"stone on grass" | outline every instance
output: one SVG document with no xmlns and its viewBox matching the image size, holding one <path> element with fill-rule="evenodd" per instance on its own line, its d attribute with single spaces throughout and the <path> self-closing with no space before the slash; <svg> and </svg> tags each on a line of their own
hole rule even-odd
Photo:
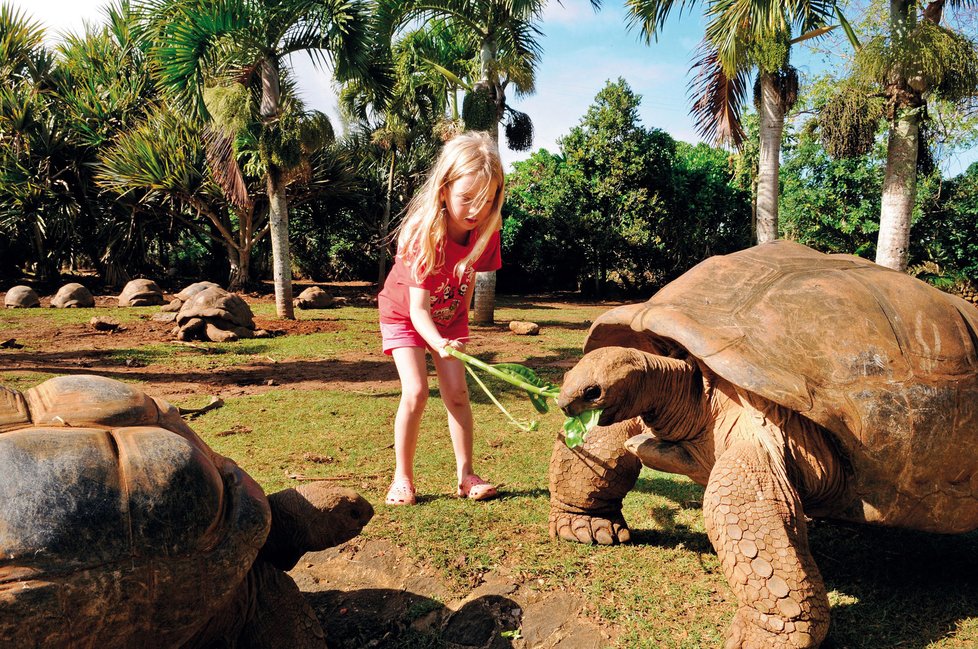
<svg viewBox="0 0 978 649">
<path fill-rule="evenodd" d="M 116 331 L 121 329 L 121 323 L 111 318 L 103 316 L 95 316 L 89 321 L 89 325 L 96 331 Z"/>
<path fill-rule="evenodd" d="M 509 324 L 509 329 L 514 333 L 518 335 L 538 335 L 540 329 L 538 324 L 532 322 L 522 321 L 511 321 Z"/>
</svg>

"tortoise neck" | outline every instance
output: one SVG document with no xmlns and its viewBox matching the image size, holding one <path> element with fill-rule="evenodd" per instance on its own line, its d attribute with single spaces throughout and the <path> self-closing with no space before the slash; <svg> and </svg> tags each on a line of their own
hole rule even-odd
<svg viewBox="0 0 978 649">
<path fill-rule="evenodd" d="M 704 430 L 705 413 L 703 380 L 698 367 L 692 361 L 639 352 L 642 356 L 648 383 L 641 392 L 648 398 L 641 412 L 643 421 L 656 432 L 656 436 L 666 441 L 682 441 L 696 436 Z"/>
</svg>

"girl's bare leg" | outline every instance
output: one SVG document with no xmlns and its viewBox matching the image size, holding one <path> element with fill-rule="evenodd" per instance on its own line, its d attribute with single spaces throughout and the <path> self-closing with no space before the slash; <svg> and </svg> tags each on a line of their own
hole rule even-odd
<svg viewBox="0 0 978 649">
<path fill-rule="evenodd" d="M 462 362 L 454 358 L 443 358 L 433 355 L 439 381 L 439 389 L 448 414 L 448 421 L 457 467 L 457 475 L 459 484 L 466 477 L 473 473 L 473 418 L 465 378 L 465 370 Z"/>
<path fill-rule="evenodd" d="M 401 397 L 394 424 L 394 434 L 395 466 L 394 481 L 407 480 L 413 485 L 413 468 L 419 433 L 421 420 L 428 396 L 427 372 L 424 347 L 405 347 L 392 350 L 392 354 L 401 384 Z"/>
</svg>

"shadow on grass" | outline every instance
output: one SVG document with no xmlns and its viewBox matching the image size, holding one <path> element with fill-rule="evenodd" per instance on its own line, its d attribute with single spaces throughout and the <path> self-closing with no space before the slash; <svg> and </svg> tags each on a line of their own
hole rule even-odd
<svg viewBox="0 0 978 649">
<path fill-rule="evenodd" d="M 953 646 L 974 646 L 974 624 L 958 638 L 954 637 L 963 623 L 978 617 L 978 532 L 949 536 L 902 530 L 816 521 L 809 524 L 810 547 L 833 602 L 829 635 L 822 645 L 823 649 L 879 649 L 884 648 L 923 649 L 943 640 L 950 640 Z M 680 547 L 707 555 L 714 552 L 706 534 L 663 520 L 663 529 L 631 529 L 631 544 L 669 548 Z"/>
<path fill-rule="evenodd" d="M 978 533 L 949 536 L 875 527 L 816 522 L 810 526 L 809 534 L 812 550 L 830 592 L 835 591 L 839 600 L 832 609 L 832 624 L 828 638 L 823 645 L 825 649 L 894 647 L 921 649 L 952 635 L 963 620 L 978 617 Z"/>
<path fill-rule="evenodd" d="M 359 649 L 363 647 L 374 647 L 380 649 L 432 649 L 462 646 L 506 649 L 515 646 L 509 636 L 514 636 L 522 624 L 520 608 L 513 600 L 500 596 L 488 595 L 471 600 L 455 612 L 436 600 L 403 590 L 387 589 L 362 589 L 351 591 L 331 590 L 304 594 L 323 626 L 331 649 Z"/>
<path fill-rule="evenodd" d="M 309 361 L 252 362 L 245 366 L 231 366 L 219 368 L 191 368 L 167 369 L 162 360 L 144 367 L 140 364 L 145 354 L 143 350 L 114 349 L 110 350 L 88 350 L 50 353 L 6 354 L 2 357 L 12 363 L 23 363 L 16 370 L 60 375 L 67 374 L 97 374 L 111 378 L 157 382 L 183 381 L 214 385 L 255 385 L 265 383 L 270 379 L 277 385 L 287 385 L 306 381 L 367 383 L 381 381 L 398 381 L 395 365 L 388 361 L 344 361 L 332 359 Z M 127 364 L 127 354 L 130 350 L 137 363 L 133 365 Z"/>
<path fill-rule="evenodd" d="M 544 488 L 526 489 L 509 489 L 504 485 L 500 485 L 498 489 L 498 496 L 485 502 L 494 502 L 527 498 L 540 498 L 549 500 L 549 490 Z M 441 500 L 454 500 L 459 498 L 453 493 L 430 493 L 426 494 L 417 494 L 417 501 L 418 505 Z"/>
</svg>

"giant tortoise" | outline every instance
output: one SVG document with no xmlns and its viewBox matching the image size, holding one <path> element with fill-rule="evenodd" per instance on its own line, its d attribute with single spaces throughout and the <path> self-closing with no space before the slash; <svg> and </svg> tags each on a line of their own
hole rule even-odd
<svg viewBox="0 0 978 649">
<path fill-rule="evenodd" d="M 370 505 L 353 491 L 310 483 L 267 496 L 234 462 L 214 452 L 185 424 L 174 407 L 125 383 L 94 375 L 56 377 L 22 393 L 0 387 L 0 594 L 0 645 L 60 649 L 81 648 L 261 647 L 287 649 L 326 648 L 322 627 L 287 572 L 306 551 L 326 548 L 354 537 L 373 514 Z"/>
<path fill-rule="evenodd" d="M 95 306 L 94 296 L 85 286 L 79 283 L 74 282 L 63 285 L 51 299 L 50 306 L 54 308 L 91 308 Z"/>
<path fill-rule="evenodd" d="M 951 534 L 978 529 L 978 311 L 973 305 L 905 275 L 851 255 L 824 255 L 796 243 L 780 241 L 704 261 L 641 304 L 623 306 L 604 314 L 592 324 L 581 361 L 566 374 L 558 402 L 569 415 L 600 407 L 603 412 L 581 451 L 556 446 L 551 466 L 551 534 L 573 541 L 611 543 L 629 539 L 620 500 L 635 483 L 641 465 L 686 475 L 706 487 L 703 505 L 705 528 L 740 605 L 728 634 L 727 647 L 812 647 L 821 644 L 830 625 L 827 592 L 807 545 L 806 515 Z"/>
<path fill-rule="evenodd" d="M 133 307 L 162 305 L 164 302 L 163 292 L 153 280 L 142 278 L 140 279 L 133 279 L 126 284 L 118 297 L 118 303 L 120 307 Z"/>
<path fill-rule="evenodd" d="M 40 302 L 36 293 L 31 287 L 24 285 L 19 285 L 11 288 L 5 293 L 4 304 L 6 308 L 35 308 L 40 307 Z"/>
</svg>

